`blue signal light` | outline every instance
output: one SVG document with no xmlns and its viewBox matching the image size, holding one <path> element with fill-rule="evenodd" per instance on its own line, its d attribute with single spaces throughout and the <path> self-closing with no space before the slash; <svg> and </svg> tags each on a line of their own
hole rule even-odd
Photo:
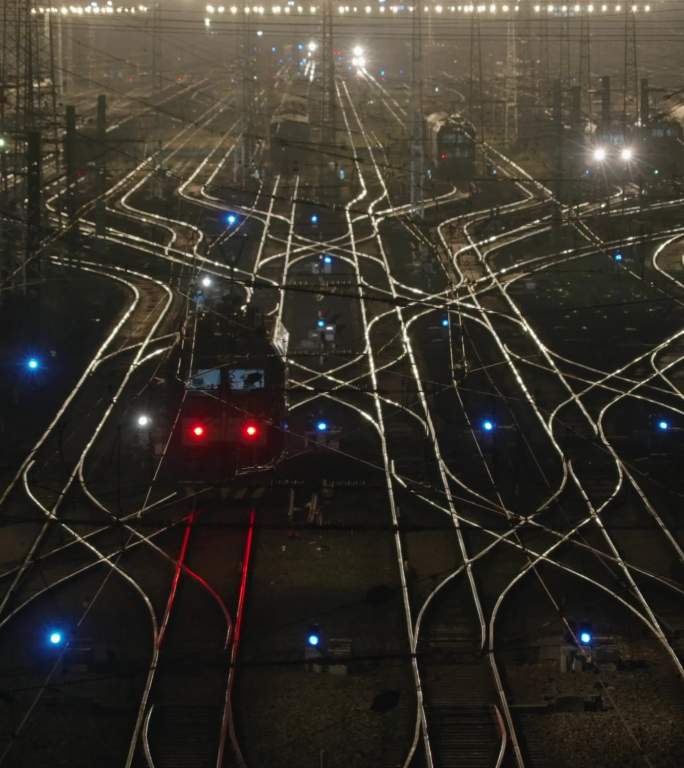
<svg viewBox="0 0 684 768">
<path fill-rule="evenodd" d="M 445 328 L 449 326 L 449 321 L 448 317 L 446 317 L 442 319 L 441 322 L 442 327 L 446 327 Z"/>
<path fill-rule="evenodd" d="M 234 226 L 237 222 L 238 218 L 236 214 L 232 213 L 230 213 L 226 215 L 226 222 L 230 228 L 231 227 Z"/>
<path fill-rule="evenodd" d="M 319 319 L 318 318 L 317 323 L 318 328 L 325 328 L 326 322 L 325 324 L 325 320 L 321 319 Z"/>
<path fill-rule="evenodd" d="M 621 262 L 623 259 L 623 254 L 620 252 L 618 252 L 614 254 L 614 260 L 617 262 Z"/>
<path fill-rule="evenodd" d="M 490 432 L 494 429 L 494 423 L 490 420 L 484 420 L 482 423 L 482 427 L 485 431 Z"/>
<path fill-rule="evenodd" d="M 327 431 L 328 427 L 327 421 L 321 420 L 317 422 L 316 427 L 317 431 L 322 432 L 323 432 Z"/>
<path fill-rule="evenodd" d="M 64 638 L 62 631 L 54 630 L 49 633 L 48 638 L 49 643 L 53 646 L 58 646 L 63 644 Z"/>
<path fill-rule="evenodd" d="M 314 225 L 318 223 L 319 219 L 318 215 L 316 214 L 312 214 L 310 218 L 310 222 Z"/>
<path fill-rule="evenodd" d="M 40 367 L 40 363 L 38 359 L 34 357 L 30 357 L 26 362 L 26 367 L 31 371 L 36 371 Z"/>
<path fill-rule="evenodd" d="M 323 260 L 324 264 L 329 265 L 332 263 L 332 257 L 329 255 L 324 255 Z"/>
<path fill-rule="evenodd" d="M 580 632 L 579 637 L 580 643 L 583 645 L 590 645 L 592 638 L 591 632 L 585 630 Z"/>
<path fill-rule="evenodd" d="M 670 425 L 668 421 L 663 419 L 662 419 L 658 421 L 657 425 L 659 430 L 663 431 L 667 431 L 669 429 Z"/>
<path fill-rule="evenodd" d="M 320 637 L 318 634 L 311 632 L 307 637 L 307 644 L 312 647 L 318 647 L 320 643 Z"/>
</svg>

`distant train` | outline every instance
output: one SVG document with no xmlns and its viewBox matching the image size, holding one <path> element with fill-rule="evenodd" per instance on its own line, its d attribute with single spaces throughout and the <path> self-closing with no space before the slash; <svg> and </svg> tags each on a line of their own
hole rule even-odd
<svg viewBox="0 0 684 768">
<path fill-rule="evenodd" d="M 433 173 L 437 178 L 454 182 L 469 180 L 474 176 L 476 157 L 476 133 L 473 125 L 460 117 L 443 112 L 436 112 L 427 116 L 425 136 L 426 140 L 426 151 Z"/>
<path fill-rule="evenodd" d="M 286 84 L 287 90 L 270 120 L 269 138 L 270 162 L 274 171 L 282 175 L 296 175 L 306 165 L 312 163 L 311 130 L 309 112 L 309 94 L 310 82 L 302 78 L 296 77 Z"/>
<path fill-rule="evenodd" d="M 612 178 L 627 178 L 645 187 L 659 187 L 681 182 L 684 176 L 684 131 L 681 124 L 674 120 L 663 118 L 657 118 L 644 125 L 631 127 L 626 132 L 618 127 L 586 135 L 581 161 L 588 169 L 595 166 L 601 152 L 601 177 L 605 178 L 607 173 Z"/>
</svg>

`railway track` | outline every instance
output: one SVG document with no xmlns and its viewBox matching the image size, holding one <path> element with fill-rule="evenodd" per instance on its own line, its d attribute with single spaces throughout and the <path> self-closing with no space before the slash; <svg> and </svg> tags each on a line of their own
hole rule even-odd
<svg viewBox="0 0 684 768">
<path fill-rule="evenodd" d="M 467 586 L 462 578 L 452 580 L 433 597 L 423 620 L 418 646 L 418 654 L 425 657 L 422 667 L 428 728 L 434 764 L 442 768 L 489 768 L 500 765 L 506 748 L 506 732 L 497 709 L 498 699 L 486 657 L 482 654 L 479 629 L 473 620 L 473 611 Z"/>
<path fill-rule="evenodd" d="M 499 573 L 495 581 L 491 584 L 487 583 L 491 580 L 487 574 L 487 563 L 491 561 L 491 557 L 484 561 L 485 565 L 477 567 L 477 582 L 483 582 L 485 615 L 488 615 L 495 607 L 496 596 L 505 588 L 507 578 L 512 578 L 516 576 L 515 561 L 510 562 L 507 570 L 508 576 L 504 574 Z M 611 499 L 614 494 L 614 486 L 606 482 L 604 473 L 595 473 L 595 480 L 592 484 L 583 480 L 582 484 L 585 489 L 588 489 L 588 483 L 592 486 L 590 492 L 593 498 Z M 466 258 L 471 258 L 470 264 L 465 269 L 461 264 L 457 265 L 457 271 L 463 281 L 464 277 L 469 278 L 469 282 L 480 282 L 480 277 L 479 270 L 482 270 L 483 265 L 487 266 L 486 257 L 480 254 L 473 260 L 471 252 Z M 487 309 L 492 308 L 501 313 L 505 313 L 508 309 L 505 303 L 506 298 L 505 289 L 502 287 L 503 281 L 501 283 L 494 278 L 494 284 L 502 293 L 505 298 L 504 303 L 494 304 L 490 301 L 487 305 Z M 490 653 L 496 650 L 493 632 L 493 622 L 490 626 L 490 636 L 489 645 Z M 430 695 L 430 687 L 429 682 L 424 681 L 426 694 L 426 701 L 428 704 L 428 714 L 430 711 L 429 707 Z M 483 250 L 484 253 L 490 252 L 501 247 L 504 243 L 493 246 L 486 246 Z M 586 432 L 585 426 L 584 415 L 574 427 L 582 427 L 582 431 Z M 619 557 L 614 549 L 611 554 L 613 555 L 613 562 L 619 562 Z M 494 277 L 491 267 L 486 274 L 490 280 Z M 524 759 L 522 754 L 517 755 L 518 765 Z M 486 311 L 478 301 L 478 309 L 483 313 Z M 490 332 L 494 335 L 496 332 L 490 322 Z M 431 738 L 431 748 L 435 751 L 435 744 Z M 472 525 L 473 519 L 472 514 L 469 514 L 469 521 Z M 480 514 L 475 519 L 485 521 Z M 507 725 L 510 730 L 512 724 L 510 718 Z M 438 713 L 438 722 L 441 722 L 441 714 Z M 470 293 L 471 300 L 474 296 L 472 289 Z M 430 730 L 429 724 L 431 719 L 428 716 L 428 730 Z M 468 540 L 472 539 L 472 536 L 465 535 Z M 487 290 L 487 286 L 485 285 L 483 296 Z M 553 528 L 556 523 L 552 522 L 551 527 Z M 534 227 L 530 232 L 534 235 Z M 538 550 L 539 541 L 535 545 Z M 473 552 L 478 550 L 477 544 Z M 501 505 L 505 510 L 505 504 Z M 481 548 L 482 544 L 480 541 L 479 545 Z M 464 250 L 469 252 L 469 248 Z M 526 535 L 524 540 L 528 540 Z M 509 343 L 507 338 L 506 343 Z M 505 594 L 505 591 L 500 594 Z"/>
<path fill-rule="evenodd" d="M 546 768 L 552 764 L 535 718 L 526 711 L 510 645 L 530 638 L 513 630 L 516 609 L 552 626 L 561 652 L 582 653 L 571 610 L 573 585 L 591 605 L 616 607 L 615 625 L 629 632 L 639 626 L 680 675 L 682 627 L 675 608 L 684 591 L 667 571 L 683 555 L 661 499 L 612 434 L 612 415 L 635 405 L 681 416 L 681 339 L 678 331 L 622 366 L 599 370 L 562 355 L 541 331 L 518 286 L 587 257 L 604 257 L 611 245 L 590 229 L 602 203 L 587 203 L 570 225 L 586 239 L 574 252 L 547 244 L 555 201 L 549 190 L 492 147 L 485 147 L 503 174 L 513 177 L 522 197 L 498 210 L 504 229 L 494 237 L 485 232 L 487 213 L 464 214 L 441 225 L 443 275 L 426 276 L 408 266 L 391 227 L 412 211 L 408 204 L 394 204 L 381 142 L 355 106 L 354 79 L 339 78 L 337 96 L 354 165 L 354 193 L 338 213 L 345 231 L 313 232 L 301 223 L 308 174 L 262 178 L 251 205 L 222 195 L 242 126 L 223 124 L 226 99 L 213 104 L 169 141 L 165 161 L 177 176 L 180 207 L 172 218 L 146 197 L 157 160 L 149 160 L 111 186 L 108 241 L 115 249 L 117 264 L 81 262 L 80 267 L 125 284 L 132 297 L 128 310 L 0 500 L 17 524 L 28 508 L 39 513 L 19 538 L 17 562 L 0 575 L 0 631 L 21 619 L 27 608 L 71 582 L 101 571 L 131 587 L 148 614 L 152 640 L 125 761 L 126 768 L 245 767 L 233 718 L 232 698 L 247 580 L 254 516 L 246 537 L 221 538 L 221 567 L 213 562 L 218 542 L 200 522 L 219 520 L 226 510 L 196 509 L 148 534 L 134 521 L 145 509 L 153 484 L 146 486 L 145 502 L 117 510 L 98 491 L 92 457 L 111 438 L 112 420 L 133 382 L 149 378 L 148 361 L 169 351 L 184 304 L 186 332 L 192 325 L 191 292 L 199 270 L 222 280 L 237 276 L 246 308 L 263 313 L 266 327 L 288 365 L 293 433 L 305 438 L 317 419 L 337 419 L 378 446 L 369 462 L 384 480 L 401 617 L 398 628 L 413 683 L 415 726 L 403 768 Z M 230 236 L 257 235 L 232 267 L 205 251 L 206 231 L 229 210 L 242 219 Z M 670 557 L 661 565 L 639 558 L 619 524 L 625 508 Z M 373 77 L 365 79 L 391 117 L 392 130 L 405 137 L 406 110 Z M 666 245 L 652 259 L 660 281 L 678 292 L 680 263 Z M 308 272 L 322 252 L 332 255 L 346 294 L 339 302 L 326 277 Z M 143 552 L 164 567 L 170 586 L 154 591 L 140 571 Z M 342 330 L 347 310 L 346 345 L 315 339 L 318 317 Z M 171 287 L 130 266 L 140 257 L 169 268 Z M 420 553 L 414 527 L 434 534 L 436 564 Z M 405 220 L 402 235 L 417 248 L 431 243 L 415 222 Z M 224 564 L 243 560 L 241 578 L 226 578 Z M 523 476 L 514 484 L 503 481 L 514 457 Z M 27 727 L 38 701 L 29 701 L 19 729 Z M 11 757 L 13 738 L 0 755 L 0 765 Z M 456 377 L 456 355 L 462 355 L 462 379 Z M 62 558 L 78 549 L 78 562 Z M 486 408 L 490 425 L 480 426 Z M 439 204 L 457 199 L 449 192 Z"/>
<path fill-rule="evenodd" d="M 34 506 L 46 521 L 23 528 L 17 565 L 0 574 L 5 586 L 2 596 L 2 628 L 6 635 L 10 622 L 17 623 L 29 609 L 49 595 L 72 589 L 73 585 L 94 589 L 94 598 L 74 627 L 76 631 L 84 622 L 101 589 L 112 575 L 130 586 L 147 607 L 153 638 L 152 663 L 139 708 L 138 722 L 142 724 L 161 644 L 168 626 L 181 574 L 193 584 L 192 608 L 208 596 L 212 611 L 218 612 L 224 627 L 217 655 L 226 660 L 228 635 L 232 625 L 226 606 L 210 584 L 185 564 L 185 549 L 178 560 L 168 553 L 166 541 L 159 547 L 154 540 L 173 529 L 167 524 L 142 534 L 133 523 L 164 499 L 120 515 L 122 526 L 112 527 L 113 513 L 89 485 L 88 456 L 112 430 L 108 422 L 126 398 L 129 384 L 145 382 L 145 361 L 156 355 L 158 336 L 164 338 L 163 322 L 177 323 L 173 292 L 163 283 L 127 266 L 91 263 L 80 258 L 78 268 L 123 284 L 132 295 L 128 306 L 55 417 L 2 495 L 3 507 L 17 513 L 17 523 L 25 514 L 26 503 Z M 163 616 L 158 591 L 145 584 L 147 576 L 129 574 L 139 572 L 133 553 L 122 559 L 122 552 L 135 552 L 140 545 L 159 554 L 159 561 L 174 564 L 175 574 Z M 225 692 L 233 674 L 227 671 L 212 705 L 218 714 L 214 738 L 214 757 L 222 755 L 220 765 L 230 765 L 227 755 L 240 755 L 231 721 L 230 698 Z M 33 699 L 27 699 L 25 711 L 15 732 L 0 753 L 0 764 L 11 758 L 17 739 L 30 726 L 40 710 L 43 694 L 50 680 L 61 678 L 59 656 Z M 126 764 L 143 757 L 139 749 L 140 727 L 135 727 Z M 103 567 L 106 575 L 99 590 L 97 578 Z M 151 246 L 163 258 L 165 246 Z M 58 531 L 67 532 L 68 542 L 61 541 Z M 117 181 L 109 194 L 114 194 L 122 185 Z M 168 221 L 171 226 L 184 226 L 184 222 Z M 57 262 L 60 269 L 74 266 Z M 191 588 L 184 584 L 181 594 Z M 74 550 L 76 558 L 67 555 Z"/>
</svg>

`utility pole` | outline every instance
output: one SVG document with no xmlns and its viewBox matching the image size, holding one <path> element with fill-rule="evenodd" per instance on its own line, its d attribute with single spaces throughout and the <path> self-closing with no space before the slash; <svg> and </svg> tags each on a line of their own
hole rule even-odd
<svg viewBox="0 0 684 768">
<path fill-rule="evenodd" d="M 585 8 L 581 11 L 580 20 L 578 82 L 581 93 L 581 109 L 583 113 L 583 118 L 585 122 L 590 122 L 592 115 L 591 74 L 591 40 L 590 17 Z"/>
<path fill-rule="evenodd" d="M 46 14 L 44 19 L 45 29 L 45 33 L 47 40 L 48 57 L 49 87 L 50 109 L 52 117 L 50 128 L 52 136 L 51 136 L 55 154 L 55 162 L 58 172 L 61 168 L 61 138 L 57 119 L 58 111 L 57 107 L 58 103 L 58 93 L 60 90 L 58 83 L 56 64 L 56 54 L 55 27 L 53 23 L 53 14 Z"/>
<path fill-rule="evenodd" d="M 552 217 L 553 232 L 557 237 L 560 233 L 561 221 L 560 207 L 563 190 L 564 142 L 564 136 L 562 106 L 562 85 L 560 79 L 553 81 L 552 104 L 552 115 L 555 139 L 553 186 L 553 192 L 557 203 L 554 209 Z"/>
<path fill-rule="evenodd" d="M 549 30 L 548 11 L 542 8 L 541 17 L 539 47 L 539 64 L 541 71 L 541 75 L 539 79 L 538 103 L 545 107 L 548 103 L 550 92 L 550 65 L 549 42 Z"/>
<path fill-rule="evenodd" d="M 66 187 L 65 191 L 68 235 L 69 242 L 74 244 L 78 237 L 78 230 L 76 196 L 77 177 L 76 172 L 76 148 L 77 144 L 76 131 L 76 112 L 74 106 L 66 106 L 66 127 L 64 145 L 65 171 L 65 181 Z"/>
<path fill-rule="evenodd" d="M 55 45 L 56 49 L 55 53 L 56 61 L 56 71 L 57 75 L 56 86 L 57 95 L 60 101 L 64 99 L 65 83 L 66 79 L 64 63 L 64 25 L 61 13 L 56 15 L 56 41 Z"/>
<path fill-rule="evenodd" d="M 575 133 L 580 132 L 583 126 L 582 103 L 582 91 L 580 85 L 573 85 L 570 90 L 570 125 Z"/>
<path fill-rule="evenodd" d="M 322 15 L 321 56 L 322 67 L 321 80 L 322 86 L 320 120 L 321 120 L 320 131 L 322 149 L 320 171 L 320 191 L 325 192 L 328 182 L 328 175 L 326 171 L 336 159 L 332 156 L 336 143 L 336 102 L 335 79 L 334 39 L 333 22 L 334 16 L 332 0 L 323 0 Z"/>
<path fill-rule="evenodd" d="M 161 38 L 161 6 L 159 2 L 155 2 L 152 7 L 151 59 L 152 57 L 151 68 L 153 84 L 153 90 L 161 91 L 162 87 L 162 61 Z"/>
<path fill-rule="evenodd" d="M 426 44 L 424 52 L 424 74 L 423 72 L 424 82 L 427 84 L 428 92 L 431 96 L 434 92 L 434 78 L 433 63 L 434 47 L 433 24 L 433 16 L 435 12 L 435 5 L 424 6 L 428 11 L 427 17 Z"/>
<path fill-rule="evenodd" d="M 610 76 L 603 76 L 601 79 L 601 123 L 600 127 L 604 137 L 610 129 L 612 119 L 611 108 L 611 81 Z"/>
<path fill-rule="evenodd" d="M 484 130 L 483 80 L 481 38 L 480 15 L 474 12 L 470 16 L 469 75 L 469 82 L 468 101 L 470 120 L 478 126 L 481 142 L 485 141 Z M 474 86 L 477 81 L 477 94 Z"/>
<path fill-rule="evenodd" d="M 95 160 L 96 176 L 96 193 L 95 218 L 98 247 L 104 247 L 103 239 L 106 235 L 106 157 L 107 151 L 106 128 L 106 95 L 99 95 L 97 101 L 96 130 L 96 156 Z"/>
<path fill-rule="evenodd" d="M 42 174 L 41 151 L 41 133 L 36 130 L 29 130 L 26 136 L 27 151 L 26 156 L 27 167 L 26 202 L 26 222 L 25 259 L 22 271 L 22 279 L 25 293 L 29 289 L 31 293 L 36 293 L 37 285 L 42 277 L 42 266 L 39 251 L 41 235 L 41 180 Z"/>
<path fill-rule="evenodd" d="M 650 97 L 649 78 L 642 78 L 640 82 L 640 112 L 639 116 L 641 125 L 644 126 L 649 125 L 651 116 L 650 111 Z"/>
<path fill-rule="evenodd" d="M 7 263 L 0 266 L 12 272 L 18 269 L 22 289 L 26 290 L 28 281 L 33 285 L 40 276 L 40 261 L 38 256 L 41 233 L 41 198 L 42 152 L 47 140 L 52 141 L 59 135 L 56 108 L 54 49 L 51 27 L 43 9 L 38 9 L 24 0 L 3 0 L 0 16 L 0 126 L 3 187 L 3 208 L 10 211 L 23 225 L 15 226 L 19 239 L 7 253 Z M 60 151 L 55 146 L 57 159 Z"/>
<path fill-rule="evenodd" d="M 410 160 L 410 201 L 416 215 L 422 219 L 424 212 L 424 126 L 423 103 L 423 62 L 422 39 L 422 3 L 415 3 L 412 12 L 412 46 L 411 69 L 411 111 Z"/>
<path fill-rule="evenodd" d="M 532 108 L 534 104 L 535 84 L 535 65 L 532 47 L 532 4 L 522 4 L 516 18 L 516 50 L 517 72 L 516 97 L 516 138 L 527 141 L 535 136 L 537 132 L 537 124 L 532 117 Z"/>
<path fill-rule="evenodd" d="M 560 22 L 559 59 L 559 78 L 561 82 L 561 87 L 565 87 L 569 85 L 571 77 L 570 50 L 570 17 L 566 5 L 561 9 Z"/>
<path fill-rule="evenodd" d="M 629 126 L 630 117 L 633 116 L 635 125 L 639 122 L 638 107 L 638 77 L 637 54 L 636 21 L 636 14 L 631 8 L 629 4 L 625 4 L 624 11 L 624 76 L 623 99 L 623 112 L 622 116 L 623 130 L 625 137 Z"/>
<path fill-rule="evenodd" d="M 241 63 L 242 75 L 242 100 L 243 132 L 241 146 L 241 166 L 240 181 L 242 188 L 246 187 L 249 177 L 249 167 L 253 158 L 255 129 L 254 112 L 254 81 L 253 46 L 251 18 L 251 9 L 245 1 L 243 5 L 243 33 Z"/>
<path fill-rule="evenodd" d="M 504 132 L 506 145 L 517 140 L 518 128 L 518 68 L 517 35 L 516 22 L 510 18 L 507 24 L 506 51 L 506 68 L 504 82 L 504 101 L 505 105 L 504 118 Z"/>
</svg>

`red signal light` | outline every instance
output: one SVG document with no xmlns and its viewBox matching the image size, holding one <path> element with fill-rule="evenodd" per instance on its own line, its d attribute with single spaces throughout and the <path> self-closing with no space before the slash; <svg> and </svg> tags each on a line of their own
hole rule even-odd
<svg viewBox="0 0 684 768">
<path fill-rule="evenodd" d="M 197 439 L 201 439 L 205 434 L 205 427 L 200 424 L 193 426 L 191 432 L 193 436 Z"/>
<path fill-rule="evenodd" d="M 243 428 L 243 434 L 246 438 L 250 439 L 254 439 L 259 436 L 259 430 L 257 426 L 252 423 L 247 423 Z"/>
<path fill-rule="evenodd" d="M 441 154 L 440 152 L 440 158 L 441 160 L 445 160 L 448 158 L 448 154 L 446 152 L 442 152 Z"/>
</svg>

